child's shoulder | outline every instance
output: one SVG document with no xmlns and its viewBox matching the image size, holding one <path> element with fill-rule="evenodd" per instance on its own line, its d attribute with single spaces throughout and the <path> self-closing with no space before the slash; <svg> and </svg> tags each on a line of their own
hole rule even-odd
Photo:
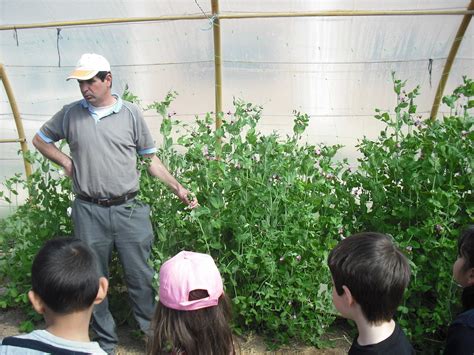
<svg viewBox="0 0 474 355">
<path fill-rule="evenodd" d="M 453 321 L 449 327 L 447 336 L 446 345 L 444 353 L 446 355 L 457 354 L 455 355 L 464 354 L 472 354 L 474 347 L 474 308 L 462 313 Z"/>
<path fill-rule="evenodd" d="M 106 354 L 99 346 L 97 342 L 81 342 L 65 339 L 54 335 L 45 330 L 36 330 L 30 333 L 22 335 L 4 338 L 0 347 L 0 355 L 29 354 L 46 354 L 50 353 L 67 355 L 92 354 L 104 355 Z"/>
<path fill-rule="evenodd" d="M 470 328 L 474 331 L 474 308 L 471 309 L 466 311 L 458 315 L 452 323 L 452 325 L 456 325 L 456 324 Z"/>
<path fill-rule="evenodd" d="M 351 347 L 349 351 L 349 355 L 377 354 L 392 355 L 410 355 L 415 353 L 413 348 L 405 334 L 401 328 L 398 324 L 396 324 L 393 333 L 386 339 L 378 343 L 362 346 L 357 343 L 357 337 L 355 338 Z"/>
</svg>

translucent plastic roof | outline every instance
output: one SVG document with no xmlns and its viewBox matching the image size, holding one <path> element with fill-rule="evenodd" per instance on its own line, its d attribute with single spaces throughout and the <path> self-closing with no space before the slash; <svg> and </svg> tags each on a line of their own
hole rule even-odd
<svg viewBox="0 0 474 355">
<path fill-rule="evenodd" d="M 422 86 L 417 108 L 425 116 L 429 115 L 441 74 L 463 15 L 438 15 L 406 16 L 366 16 L 228 19 L 221 20 L 223 75 L 223 111 L 231 110 L 234 96 L 264 106 L 264 114 L 260 128 L 265 132 L 277 131 L 283 135 L 292 131 L 292 110 L 304 111 L 311 116 L 307 137 L 309 142 L 346 145 L 340 154 L 355 159 L 354 146 L 363 135 L 375 136 L 381 127 L 372 119 L 374 108 L 393 109 L 396 99 L 392 91 L 391 72 L 395 71 L 398 78 L 407 79 L 409 87 Z M 212 25 L 208 19 L 168 21 L 9 30 L 0 31 L 0 62 L 4 65 L 15 95 L 29 140 L 43 123 L 65 104 L 81 98 L 77 83 L 64 81 L 82 53 L 94 52 L 106 55 L 112 66 L 114 92 L 122 93 L 126 84 L 146 104 L 162 99 L 170 89 L 180 93 L 173 106 L 179 120 L 192 121 L 195 115 L 214 110 L 214 57 Z M 152 17 L 172 15 L 212 14 L 210 1 L 196 0 L 120 0 L 69 1 L 51 0 L 0 0 L 0 26 L 110 18 Z M 228 1 L 220 0 L 220 13 L 288 12 L 347 10 L 465 10 L 470 1 L 447 0 L 350 1 Z M 462 75 L 474 76 L 474 32 L 471 24 L 466 33 L 450 74 L 445 94 L 462 82 Z M 0 144 L 0 179 L 24 168 L 17 154 L 18 144 Z M 0 85 L 0 138 L 16 138 L 16 130 L 6 95 Z M 154 112 L 146 111 L 146 118 L 159 145 L 159 120 Z"/>
</svg>

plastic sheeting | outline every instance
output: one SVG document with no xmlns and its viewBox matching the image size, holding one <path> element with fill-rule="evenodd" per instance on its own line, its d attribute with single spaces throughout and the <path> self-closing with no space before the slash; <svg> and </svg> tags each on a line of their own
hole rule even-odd
<svg viewBox="0 0 474 355">
<path fill-rule="evenodd" d="M 344 144 L 341 155 L 354 161 L 356 157 L 354 146 L 364 135 L 374 137 L 382 127 L 373 118 L 374 108 L 392 110 L 397 100 L 392 90 L 391 72 L 395 71 L 398 78 L 408 80 L 408 87 L 422 86 L 417 108 L 426 118 L 429 114 L 438 83 L 451 46 L 463 16 L 459 15 L 419 16 L 313 17 L 221 20 L 223 73 L 223 107 L 225 112 L 231 109 L 234 96 L 264 106 L 264 114 L 260 127 L 263 132 L 277 131 L 283 136 L 292 131 L 292 110 L 307 112 L 312 117 L 305 138 L 312 143 Z M 180 120 L 191 122 L 195 115 L 214 110 L 214 69 L 213 34 L 210 22 L 204 19 L 52 28 L 8 30 L 0 32 L 0 62 L 4 65 L 14 91 L 29 141 L 40 126 L 63 105 L 81 97 L 76 82 L 64 80 L 83 52 L 96 52 L 105 55 L 112 65 L 114 92 L 122 93 L 126 85 L 141 99 L 144 106 L 156 100 L 161 100 L 170 89 L 180 93 L 172 107 Z M 212 15 L 210 1 L 187 0 L 173 1 L 126 0 L 118 1 L 0 0 L 0 23 L 13 25 L 91 19 L 200 14 Z M 220 1 L 220 12 L 287 12 L 333 10 L 465 10 L 470 1 L 367 1 L 275 1 Z M 462 75 L 474 76 L 474 49 L 472 23 L 467 31 L 451 72 L 445 92 L 449 92 L 462 82 Z M 0 144 L 0 179 L 23 170 L 23 165 L 17 154 L 19 144 Z M 6 95 L 0 86 L 0 138 L 15 138 L 16 130 Z M 146 118 L 159 145 L 160 120 L 154 112 L 146 111 Z"/>
</svg>

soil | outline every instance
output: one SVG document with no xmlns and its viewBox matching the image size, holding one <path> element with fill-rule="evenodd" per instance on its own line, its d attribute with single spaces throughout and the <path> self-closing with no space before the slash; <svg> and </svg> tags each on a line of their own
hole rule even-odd
<svg viewBox="0 0 474 355">
<path fill-rule="evenodd" d="M 261 337 L 253 334 L 248 334 L 243 337 L 237 337 L 240 349 L 242 355 L 268 355 L 272 354 L 276 355 L 293 354 L 308 355 L 312 354 L 321 355 L 339 355 L 346 354 L 350 346 L 350 338 L 345 330 L 338 330 L 337 332 L 331 333 L 326 336 L 326 340 L 332 340 L 336 347 L 329 349 L 319 349 L 298 344 L 283 347 L 276 351 L 268 351 L 264 341 Z M 145 345 L 143 340 L 136 336 L 136 332 L 127 325 L 121 325 L 118 327 L 119 343 L 117 354 L 119 355 L 132 354 L 144 354 Z M 7 336 L 20 334 L 19 325 L 27 318 L 21 310 L 12 309 L 14 310 L 0 310 L 0 339 Z"/>
</svg>

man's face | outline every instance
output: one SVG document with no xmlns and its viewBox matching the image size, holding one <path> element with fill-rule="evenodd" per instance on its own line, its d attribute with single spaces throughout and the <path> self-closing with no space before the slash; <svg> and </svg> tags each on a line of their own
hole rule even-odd
<svg viewBox="0 0 474 355">
<path fill-rule="evenodd" d="M 78 80 L 79 85 L 82 95 L 86 101 L 94 106 L 98 107 L 105 106 L 104 102 L 109 98 L 110 94 L 111 78 L 110 72 L 105 78 L 103 82 L 96 76 L 88 80 Z"/>
</svg>

